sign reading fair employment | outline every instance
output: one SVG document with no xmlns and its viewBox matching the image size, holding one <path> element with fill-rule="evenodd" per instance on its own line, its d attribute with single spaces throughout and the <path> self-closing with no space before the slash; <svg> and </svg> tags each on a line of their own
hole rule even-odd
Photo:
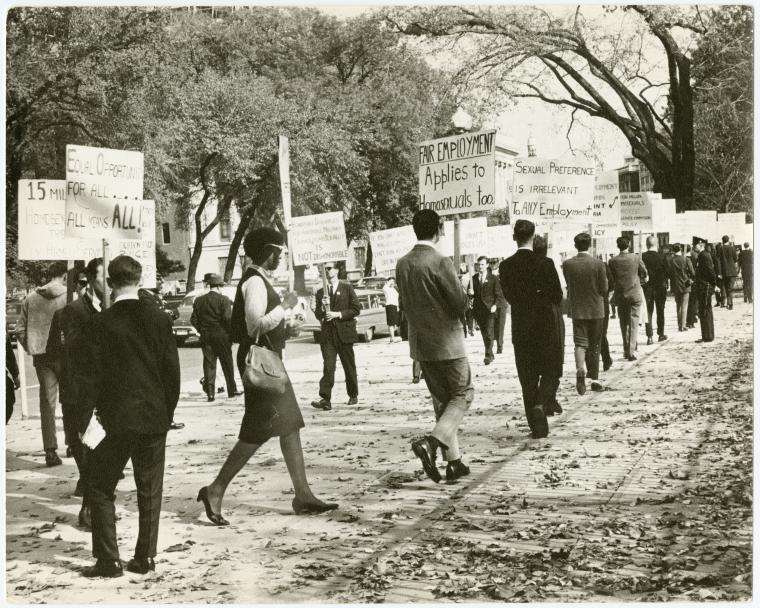
<svg viewBox="0 0 760 608">
<path fill-rule="evenodd" d="M 291 228 L 289 232 L 289 238 L 292 248 L 294 266 L 317 264 L 325 262 L 344 260 L 348 258 L 343 213 L 338 211 L 322 214 L 293 217 L 291 221 Z"/>
<path fill-rule="evenodd" d="M 109 238 L 140 239 L 143 225 L 140 214 L 143 210 L 143 154 L 138 152 L 66 145 L 66 218 L 65 231 L 67 236 L 82 238 Z"/>
<path fill-rule="evenodd" d="M 369 235 L 373 258 L 373 263 L 376 271 L 380 272 L 395 269 L 398 259 L 408 253 L 416 243 L 416 238 L 412 226 L 407 225 L 402 227 L 373 232 Z"/>
<path fill-rule="evenodd" d="M 525 219 L 538 223 L 569 222 L 587 224 L 593 222 L 593 205 L 595 178 L 595 166 L 584 160 L 541 159 L 534 157 L 519 157 L 515 159 L 512 195 L 512 202 L 510 206 L 510 220 L 512 224 L 519 219 Z"/>
<path fill-rule="evenodd" d="M 440 215 L 447 215 L 485 210 L 489 211 L 497 208 L 497 202 L 495 198 L 495 166 L 496 130 L 471 133 L 422 142 L 419 146 L 419 209 L 433 209 Z"/>
</svg>

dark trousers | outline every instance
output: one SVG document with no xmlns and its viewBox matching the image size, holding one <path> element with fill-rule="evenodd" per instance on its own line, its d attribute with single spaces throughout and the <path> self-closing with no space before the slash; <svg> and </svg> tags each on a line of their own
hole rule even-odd
<svg viewBox="0 0 760 608">
<path fill-rule="evenodd" d="M 358 383 L 353 343 L 343 343 L 340 339 L 335 328 L 330 324 L 326 324 L 323 330 L 320 344 L 323 358 L 323 374 L 319 384 L 319 396 L 330 402 L 336 367 L 336 357 L 339 357 L 346 377 L 347 392 L 350 399 L 358 396 Z"/>
<path fill-rule="evenodd" d="M 556 402 L 556 394 L 560 381 L 559 377 L 540 373 L 540 366 L 534 345 L 522 345 L 514 344 L 515 362 L 522 391 L 524 407 L 529 424 L 532 420 L 531 412 L 534 407 L 541 406 L 546 412 L 546 406 Z"/>
<path fill-rule="evenodd" d="M 724 276 L 721 280 L 721 289 L 725 303 L 729 308 L 733 308 L 733 299 L 732 292 L 734 281 L 734 277 Z"/>
<path fill-rule="evenodd" d="M 79 476 L 76 488 L 76 493 L 85 495 L 83 504 L 88 504 L 87 493 L 85 486 L 87 482 L 87 466 L 90 449 L 83 444 L 79 436 L 81 415 L 79 411 L 79 406 L 75 403 L 61 403 L 65 443 L 70 449 L 78 470 Z"/>
<path fill-rule="evenodd" d="M 609 367 L 612 363 L 612 359 L 610 354 L 609 343 L 607 337 L 607 333 L 609 322 L 609 315 L 606 315 L 603 321 L 602 333 L 601 337 L 600 350 L 602 360 L 604 367 Z M 587 368 L 589 366 L 587 360 Z"/>
<path fill-rule="evenodd" d="M 471 336 L 473 333 L 473 316 L 472 309 L 468 307 L 465 313 L 464 323 L 463 324 L 464 336 L 467 337 L 468 331 Z"/>
<path fill-rule="evenodd" d="M 742 274 L 743 291 L 744 301 L 747 302 L 753 302 L 753 278 L 752 274 Z"/>
<path fill-rule="evenodd" d="M 598 319 L 573 319 L 574 344 L 576 348 L 582 348 L 585 352 L 584 359 L 587 370 L 586 373 L 589 378 L 594 380 L 598 380 L 599 374 L 599 362 L 601 345 L 604 328 L 605 319 L 602 318 Z"/>
<path fill-rule="evenodd" d="M 653 286 L 648 285 L 644 290 L 648 317 L 648 321 L 646 324 L 646 334 L 649 339 L 653 336 L 653 325 L 652 321 L 654 312 L 656 307 L 657 333 L 658 336 L 663 336 L 665 323 L 664 310 L 667 297 L 667 291 L 666 287 L 661 285 Z"/>
<path fill-rule="evenodd" d="M 690 326 L 695 324 L 697 320 L 698 302 L 699 298 L 695 287 L 692 292 L 690 298 L 688 302 L 686 320 L 686 324 Z"/>
<path fill-rule="evenodd" d="M 701 285 L 697 287 L 699 319 L 702 337 L 703 341 L 712 341 L 714 338 L 714 327 L 711 300 L 713 289 L 711 285 Z"/>
<path fill-rule="evenodd" d="M 15 387 L 12 379 L 6 375 L 6 424 L 8 423 L 13 413 L 15 402 Z"/>
<path fill-rule="evenodd" d="M 138 558 L 156 557 L 162 495 L 165 455 L 166 433 L 148 435 L 136 433 L 108 434 L 92 452 L 88 469 L 92 526 L 93 554 L 95 558 L 113 561 L 119 558 L 115 519 L 115 490 L 121 474 L 128 460 L 132 459 L 137 495 L 139 518 L 138 537 L 134 555 Z"/>
<path fill-rule="evenodd" d="M 473 313 L 479 327 L 485 348 L 485 354 L 486 358 L 494 358 L 493 350 L 494 314 L 489 311 L 478 310 Z"/>
<path fill-rule="evenodd" d="M 225 379 L 228 395 L 232 396 L 237 393 L 237 389 L 234 374 L 234 367 L 231 348 L 231 343 L 228 336 L 225 332 L 217 332 L 203 335 L 201 343 L 203 358 L 203 366 L 205 382 L 205 389 L 208 396 L 215 397 L 215 386 L 217 362 L 219 358 Z"/>
<path fill-rule="evenodd" d="M 687 324 L 688 320 L 687 314 L 690 306 L 690 292 L 687 291 L 683 293 L 675 292 L 675 299 L 677 315 L 677 321 L 679 330 L 683 330 Z"/>
<path fill-rule="evenodd" d="M 618 315 L 623 341 L 624 356 L 633 355 L 637 348 L 638 324 L 641 304 L 640 300 L 623 296 L 617 301 Z"/>
<path fill-rule="evenodd" d="M 505 326 L 507 315 L 507 307 L 497 307 L 496 312 L 494 315 L 494 332 L 498 350 L 501 351 L 503 348 Z"/>
</svg>

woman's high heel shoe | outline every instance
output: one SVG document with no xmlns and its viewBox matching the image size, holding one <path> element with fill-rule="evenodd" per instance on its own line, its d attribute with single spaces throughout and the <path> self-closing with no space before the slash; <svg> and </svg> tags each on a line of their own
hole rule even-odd
<svg viewBox="0 0 760 608">
<path fill-rule="evenodd" d="M 305 502 L 295 497 L 292 502 L 293 511 L 298 515 L 303 514 L 316 514 L 325 512 L 339 508 L 336 503 L 326 503 L 321 501 L 311 502 Z"/>
<path fill-rule="evenodd" d="M 208 519 L 217 526 L 226 526 L 230 523 L 219 513 L 215 513 L 211 508 L 208 496 L 207 487 L 202 487 L 198 494 L 197 502 L 203 502 Z"/>
</svg>

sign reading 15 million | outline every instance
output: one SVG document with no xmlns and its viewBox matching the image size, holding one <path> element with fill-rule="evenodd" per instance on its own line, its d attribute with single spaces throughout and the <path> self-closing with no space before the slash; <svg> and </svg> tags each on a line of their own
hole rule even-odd
<svg viewBox="0 0 760 608">
<path fill-rule="evenodd" d="M 496 130 L 464 134 L 422 142 L 419 146 L 419 209 L 433 209 L 440 215 L 445 215 L 495 209 L 497 206 L 495 198 L 495 172 Z"/>
</svg>

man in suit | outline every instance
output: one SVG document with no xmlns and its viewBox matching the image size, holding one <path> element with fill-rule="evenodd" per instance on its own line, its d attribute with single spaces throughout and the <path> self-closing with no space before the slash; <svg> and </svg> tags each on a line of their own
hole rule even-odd
<svg viewBox="0 0 760 608">
<path fill-rule="evenodd" d="M 137 293 L 142 271 L 141 265 L 131 257 L 120 254 L 108 266 L 108 281 L 113 290 L 113 306 L 94 316 L 90 325 L 92 348 L 87 359 L 92 371 L 86 387 L 87 404 L 93 405 L 105 431 L 105 437 L 93 451 L 88 467 L 88 488 L 91 507 L 93 548 L 96 564 L 83 573 L 89 577 L 115 577 L 123 574 L 118 549 L 114 506 L 116 485 L 127 462 L 131 457 L 137 491 L 139 530 L 134 556 L 125 567 L 131 572 L 145 574 L 154 569 L 162 496 L 166 438 L 179 397 L 180 383 L 179 360 L 170 317 L 155 307 L 140 300 Z"/>
<path fill-rule="evenodd" d="M 692 286 L 695 277 L 695 273 L 690 256 L 681 256 L 681 244 L 673 244 L 671 247 L 673 254 L 669 259 L 668 270 L 671 288 L 674 294 L 677 312 L 677 323 L 679 332 L 685 331 L 687 323 L 687 314 Z"/>
<path fill-rule="evenodd" d="M 443 233 L 443 225 L 437 213 L 430 209 L 423 209 L 414 214 L 412 225 L 418 241 L 411 251 L 399 260 L 396 267 L 396 275 L 401 301 L 408 318 L 410 354 L 413 360 L 419 361 L 434 407 L 436 424 L 428 435 L 412 443 L 412 450 L 420 460 L 427 476 L 436 483 L 442 479 L 436 465 L 437 450 L 441 448 L 443 457 L 447 461 L 446 480 L 450 484 L 471 472 L 462 462 L 459 450 L 458 429 L 475 396 L 460 321 L 467 307 L 467 295 L 458 278 L 453 263 L 439 252 L 437 245 Z"/>
<path fill-rule="evenodd" d="M 556 400 L 556 393 L 561 375 L 561 362 L 553 361 L 552 352 L 554 322 L 551 317 L 552 312 L 561 301 L 563 295 L 556 269 L 551 259 L 534 253 L 535 225 L 531 222 L 523 219 L 515 221 L 513 237 L 518 246 L 517 252 L 500 264 L 499 277 L 503 293 L 511 307 L 512 339 L 518 376 L 521 385 L 526 416 L 534 439 L 548 436 L 547 411 Z"/>
<path fill-rule="evenodd" d="M 504 331 L 509 304 L 503 294 L 498 277 L 499 258 L 491 258 L 489 261 L 489 268 L 492 274 L 497 280 L 496 282 L 498 287 L 496 305 L 496 311 L 494 315 L 494 338 L 497 344 L 496 354 L 503 354 Z"/>
<path fill-rule="evenodd" d="M 482 255 L 478 260 L 478 273 L 473 276 L 473 289 L 474 293 L 473 310 L 473 315 L 479 326 L 485 349 L 484 364 L 489 365 L 494 359 L 493 346 L 494 318 L 497 308 L 497 300 L 498 280 L 489 272 L 488 259 Z"/>
<path fill-rule="evenodd" d="M 722 244 L 717 245 L 716 252 L 720 265 L 720 286 L 726 306 L 731 311 L 733 307 L 733 300 L 732 291 L 735 279 L 737 275 L 737 268 L 738 256 L 734 244 L 729 242 L 729 236 L 725 234 L 722 238 Z"/>
<path fill-rule="evenodd" d="M 716 304 L 721 308 L 725 307 L 725 294 L 722 288 L 722 267 L 721 260 L 716 250 L 716 246 L 709 242 L 705 244 L 704 250 L 711 256 L 714 272 L 716 276 L 715 288 L 711 294 L 715 296 Z M 721 247 L 718 243 L 717 247 Z"/>
<path fill-rule="evenodd" d="M 686 328 L 690 329 L 694 328 L 697 318 L 697 302 L 696 291 L 695 288 L 688 302 L 686 322 Z M 687 256 L 690 260 L 696 275 L 696 270 L 698 263 L 698 254 L 692 245 L 691 250 L 687 250 Z"/>
<path fill-rule="evenodd" d="M 65 440 L 74 458 L 80 476 L 74 494 L 83 498 L 78 520 L 82 528 L 91 529 L 91 513 L 86 489 L 87 477 L 87 463 L 90 457 L 90 449 L 83 444 L 80 437 L 86 431 L 92 416 L 92 404 L 86 402 L 85 393 L 90 369 L 87 363 L 87 355 L 90 348 L 89 333 L 93 317 L 100 312 L 104 293 L 103 278 L 103 258 L 96 258 L 89 261 L 84 272 L 87 282 L 87 287 L 78 299 L 68 304 L 54 314 L 47 346 L 48 355 L 56 360 L 59 368 L 59 397 L 62 411 Z"/>
<path fill-rule="evenodd" d="M 578 251 L 578 255 L 565 261 L 562 266 L 566 282 L 570 312 L 573 322 L 573 335 L 575 347 L 576 375 L 576 390 L 581 395 L 586 393 L 585 379 L 587 374 L 592 381 L 591 388 L 596 391 L 602 390 L 602 385 L 598 382 L 600 350 L 604 319 L 604 300 L 608 290 L 606 271 L 604 263 L 590 255 L 589 250 L 592 240 L 588 233 L 580 233 L 574 237 L 575 247 Z"/>
<path fill-rule="evenodd" d="M 608 263 L 604 262 L 608 288 L 607 292 L 604 296 L 604 317 L 602 333 L 601 348 L 601 354 L 603 366 L 603 371 L 607 371 L 611 368 L 613 360 L 611 356 L 607 334 L 609 326 L 611 303 L 615 299 L 610 297 L 613 291 L 613 280 Z M 600 261 L 603 259 L 599 256 Z"/>
<path fill-rule="evenodd" d="M 316 294 L 316 306 L 315 315 L 321 324 L 320 344 L 323 358 L 323 375 L 319 384 L 319 400 L 312 401 L 311 406 L 326 411 L 332 410 L 331 397 L 336 366 L 336 357 L 339 357 L 344 370 L 349 400 L 348 405 L 358 404 L 358 382 L 353 344 L 358 341 L 355 318 L 360 314 L 361 306 L 353 287 L 348 281 L 339 281 L 338 274 L 339 270 L 337 263 L 326 263 L 324 269 L 328 277 L 328 294 L 324 295 L 324 289 L 320 288 Z"/>
<path fill-rule="evenodd" d="M 693 247 L 698 252 L 698 262 L 696 270 L 696 282 L 695 287 L 702 338 L 696 341 L 698 343 L 714 341 L 714 326 L 711 300 L 713 291 L 717 282 L 717 277 L 712 256 L 706 249 L 706 241 L 699 237 L 694 237 Z"/>
<path fill-rule="evenodd" d="M 468 295 L 468 304 L 464 319 L 463 326 L 465 337 L 474 335 L 474 323 L 472 310 L 474 294 L 472 284 L 472 277 L 468 270 L 468 267 L 466 263 L 460 264 L 459 278 L 462 285 Z"/>
<path fill-rule="evenodd" d="M 221 293 L 221 288 L 224 283 L 223 279 L 219 274 L 209 273 L 204 276 L 204 282 L 208 285 L 209 291 L 205 294 L 196 298 L 193 304 L 193 311 L 191 317 L 191 324 L 199 333 L 203 357 L 204 385 L 208 402 L 214 402 L 216 389 L 215 384 L 216 377 L 217 357 L 220 361 L 226 384 L 228 397 L 232 398 L 240 394 L 237 389 L 234 373 L 234 368 L 231 350 L 231 342 L 229 334 L 232 305 L 231 300 Z"/>
<path fill-rule="evenodd" d="M 647 344 L 651 345 L 653 341 L 653 314 L 656 308 L 658 342 L 668 339 L 664 332 L 664 310 L 667 296 L 668 284 L 667 266 L 664 254 L 657 251 L 657 240 L 655 236 L 651 235 L 646 238 L 647 251 L 642 254 L 642 260 L 647 270 L 649 280 L 644 288 L 644 292 L 647 309 L 648 321 L 646 325 Z"/>
<path fill-rule="evenodd" d="M 739 264 L 741 269 L 743 288 L 744 303 L 745 302 L 753 303 L 753 252 L 748 242 L 745 242 L 739 258 Z"/>
<path fill-rule="evenodd" d="M 624 357 L 630 361 L 636 360 L 638 323 L 641 304 L 641 281 L 646 282 L 647 278 L 646 268 L 639 256 L 628 252 L 629 244 L 628 238 L 620 236 L 617 240 L 617 246 L 620 253 L 609 261 L 609 267 L 613 278 L 614 290 L 623 341 Z"/>
</svg>

